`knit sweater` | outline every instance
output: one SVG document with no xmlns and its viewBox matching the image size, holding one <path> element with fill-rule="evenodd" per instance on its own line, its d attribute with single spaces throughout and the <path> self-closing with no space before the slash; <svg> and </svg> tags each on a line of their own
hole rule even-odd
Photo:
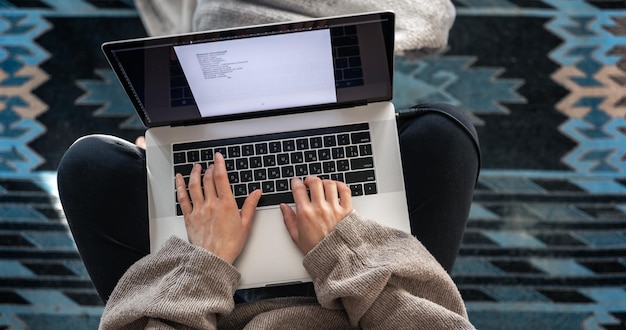
<svg viewBox="0 0 626 330">
<path fill-rule="evenodd" d="M 447 45 L 449 31 L 453 24 L 456 13 L 454 6 L 450 0 L 344 0 L 340 1 L 330 0 L 188 0 L 182 1 L 160 0 L 135 0 L 138 11 L 148 33 L 153 36 L 191 32 L 288 21 L 304 20 L 319 17 L 333 16 L 375 11 L 390 10 L 396 12 L 396 54 L 411 53 L 415 55 L 425 55 L 443 48 Z"/>
<path fill-rule="evenodd" d="M 240 276 L 236 268 L 203 248 L 192 245 L 173 236 L 161 250 L 140 260 L 127 271 L 116 286 L 105 308 L 100 325 L 100 329 L 141 329 L 145 328 L 166 329 L 243 329 L 336 329 L 358 328 L 387 329 L 473 329 L 458 290 L 450 277 L 418 240 L 406 233 L 361 218 L 354 211 L 340 222 L 332 232 L 304 257 L 303 263 L 313 280 L 317 298 L 296 297 L 271 299 L 235 305 L 233 297 Z"/>
</svg>

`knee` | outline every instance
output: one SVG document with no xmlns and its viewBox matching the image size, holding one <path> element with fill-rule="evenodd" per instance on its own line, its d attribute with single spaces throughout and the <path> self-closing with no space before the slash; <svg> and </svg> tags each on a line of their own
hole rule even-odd
<svg viewBox="0 0 626 330">
<path fill-rule="evenodd" d="M 404 136 L 412 140 L 415 138 L 415 134 L 420 135 L 424 134 L 436 140 L 437 136 L 445 137 L 446 141 L 451 138 L 465 139 L 469 138 L 474 146 L 480 159 L 480 146 L 477 132 L 468 113 L 457 107 L 447 104 L 436 104 L 421 104 L 411 108 L 405 114 L 404 118 L 400 119 L 399 128 L 401 138 Z"/>
<path fill-rule="evenodd" d="M 405 152 L 425 152 L 432 155 L 449 154 L 466 155 L 468 159 L 473 159 L 479 170 L 481 163 L 481 154 L 478 136 L 477 132 L 468 113 L 454 106 L 446 104 L 423 104 L 411 108 L 399 122 L 399 129 L 401 149 Z"/>
<path fill-rule="evenodd" d="M 469 135 L 469 136 L 478 147 L 479 144 L 478 135 L 471 118 L 468 112 L 449 104 L 435 103 L 426 103 L 417 105 L 405 111 L 405 113 L 400 112 L 401 118 L 404 113 L 404 118 L 405 119 L 401 119 L 401 131 L 417 123 L 424 125 L 428 125 L 428 121 L 440 121 L 443 119 L 452 123 L 464 133 Z M 436 129 L 439 125 L 429 125 Z"/>
<path fill-rule="evenodd" d="M 95 134 L 82 137 L 73 143 L 64 154 L 57 169 L 59 183 L 63 181 L 66 176 L 71 176 L 75 178 L 80 176 L 87 177 L 92 177 L 95 175 L 107 175 L 112 173 L 103 173 L 103 169 L 115 170 L 121 166 L 126 166 L 136 164 L 143 167 L 145 162 L 145 157 L 143 152 L 137 147 L 129 142 L 113 136 Z"/>
</svg>

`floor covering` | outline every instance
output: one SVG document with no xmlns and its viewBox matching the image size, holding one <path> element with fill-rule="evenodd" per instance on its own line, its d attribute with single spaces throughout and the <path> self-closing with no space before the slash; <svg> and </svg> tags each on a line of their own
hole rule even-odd
<svg viewBox="0 0 626 330">
<path fill-rule="evenodd" d="M 439 54 L 419 60 L 398 57 L 396 62 L 394 102 L 398 109 L 422 102 L 444 102 L 460 106 L 471 114 L 478 131 L 483 154 L 482 169 L 464 241 L 452 275 L 463 296 L 472 322 L 481 329 L 626 329 L 626 2 L 617 0 L 454 0 L 458 15 L 450 36 L 449 47 Z M 99 50 L 102 41 L 146 35 L 131 1 L 65 0 L 0 0 L 0 329 L 95 329 L 103 307 L 91 284 L 68 231 L 56 192 L 55 171 L 63 151 L 79 136 L 94 133 L 114 134 L 132 140 L 143 133 L 143 127 Z"/>
</svg>

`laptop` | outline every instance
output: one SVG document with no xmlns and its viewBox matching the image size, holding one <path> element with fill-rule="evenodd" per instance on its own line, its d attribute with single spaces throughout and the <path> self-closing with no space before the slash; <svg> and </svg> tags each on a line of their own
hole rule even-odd
<svg viewBox="0 0 626 330">
<path fill-rule="evenodd" d="M 394 108 L 391 102 L 394 36 L 394 13 L 377 12 L 169 36 L 108 42 L 101 46 L 106 57 L 146 127 L 146 147 L 151 251 L 157 251 L 172 234 L 187 240 L 185 225 L 175 192 L 175 172 L 188 177 L 192 164 L 199 163 L 205 168 L 212 163 L 214 153 L 218 151 L 225 156 L 231 187 L 240 206 L 248 193 L 258 188 L 263 191 L 246 247 L 234 264 L 241 274 L 240 289 L 289 284 L 312 281 L 302 265 L 303 256 L 286 231 L 278 204 L 282 202 L 293 203 L 289 178 L 313 175 L 345 182 L 352 190 L 354 209 L 363 216 L 391 227 L 410 232 Z"/>
</svg>

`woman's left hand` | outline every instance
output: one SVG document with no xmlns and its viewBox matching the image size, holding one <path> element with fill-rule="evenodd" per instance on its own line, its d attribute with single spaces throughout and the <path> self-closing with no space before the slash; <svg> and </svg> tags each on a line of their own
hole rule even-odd
<svg viewBox="0 0 626 330">
<path fill-rule="evenodd" d="M 189 240 L 191 244 L 203 247 L 223 259 L 232 264 L 240 254 L 247 240 L 256 208 L 261 195 L 261 190 L 254 190 L 246 199 L 240 212 L 238 209 L 227 175 L 224 158 L 220 153 L 216 153 L 214 164 L 207 169 L 202 179 L 201 174 L 202 166 L 195 164 L 189 178 L 189 194 L 187 190 L 182 175 L 176 173 L 176 187 L 177 195 L 183 214 Z"/>
</svg>

